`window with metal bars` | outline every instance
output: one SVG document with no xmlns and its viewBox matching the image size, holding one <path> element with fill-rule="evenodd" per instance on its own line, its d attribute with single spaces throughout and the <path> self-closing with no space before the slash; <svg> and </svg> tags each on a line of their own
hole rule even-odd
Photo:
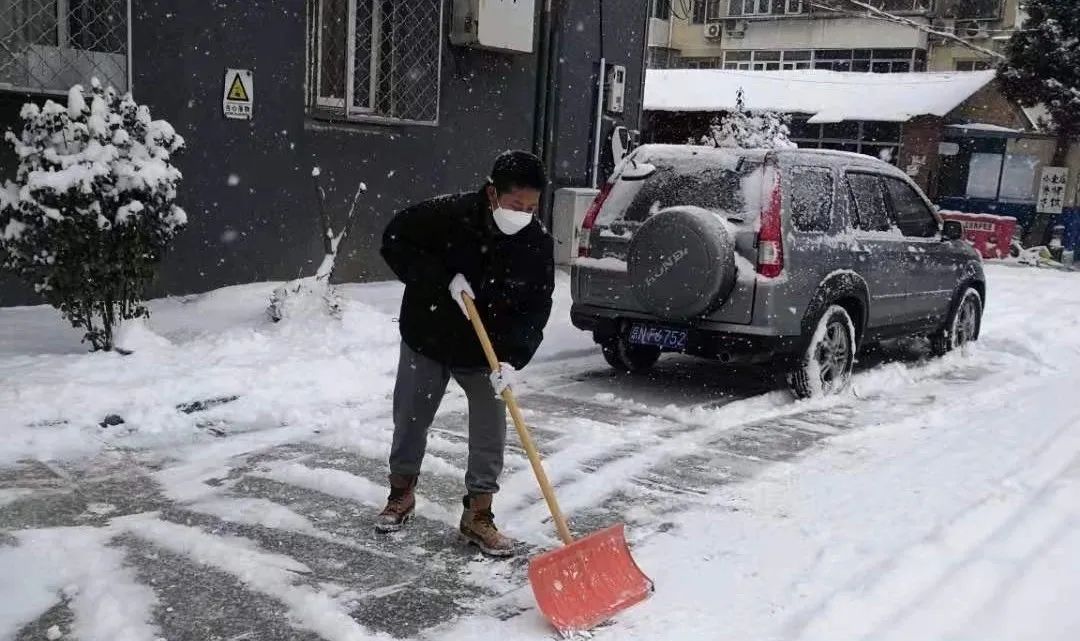
<svg viewBox="0 0 1080 641">
<path fill-rule="evenodd" d="M 330 119 L 407 122 L 433 124 L 438 121 L 441 73 L 442 27 L 442 0 L 308 0 L 308 110 L 311 115 Z"/>
<path fill-rule="evenodd" d="M 0 89 L 4 88 L 35 93 L 63 93 L 76 84 L 88 85 L 92 77 L 121 91 L 129 90 L 130 0 L 0 0 Z"/>
</svg>

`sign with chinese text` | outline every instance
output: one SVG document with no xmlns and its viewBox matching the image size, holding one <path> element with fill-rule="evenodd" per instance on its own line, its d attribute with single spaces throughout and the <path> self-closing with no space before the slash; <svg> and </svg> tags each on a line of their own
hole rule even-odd
<svg viewBox="0 0 1080 641">
<path fill-rule="evenodd" d="M 1040 176 L 1037 206 L 1037 213 L 1061 214 L 1065 204 L 1066 189 L 1069 170 L 1063 167 L 1044 167 Z"/>
</svg>

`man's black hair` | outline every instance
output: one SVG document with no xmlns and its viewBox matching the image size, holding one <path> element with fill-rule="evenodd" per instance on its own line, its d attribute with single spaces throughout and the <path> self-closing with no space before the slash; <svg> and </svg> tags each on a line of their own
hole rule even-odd
<svg viewBox="0 0 1080 641">
<path fill-rule="evenodd" d="M 525 151 L 505 151 L 496 158 L 490 176 L 490 181 L 499 193 L 506 193 L 515 189 L 528 188 L 543 191 L 547 182 L 542 162 L 537 156 Z"/>
</svg>

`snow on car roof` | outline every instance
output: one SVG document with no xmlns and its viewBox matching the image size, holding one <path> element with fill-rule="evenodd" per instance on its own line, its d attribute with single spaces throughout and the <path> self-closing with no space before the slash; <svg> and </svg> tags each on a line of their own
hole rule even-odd
<svg viewBox="0 0 1080 641">
<path fill-rule="evenodd" d="M 811 124 L 857 120 L 904 122 L 921 115 L 945 116 L 993 80 L 995 71 L 932 73 L 861 73 L 814 70 L 764 72 L 759 71 L 707 70 L 680 69 L 676 70 L 648 70 L 646 78 L 644 108 L 650 111 L 713 112 L 735 108 L 737 90 L 744 89 L 746 107 L 752 110 L 770 110 L 811 115 Z"/>
</svg>

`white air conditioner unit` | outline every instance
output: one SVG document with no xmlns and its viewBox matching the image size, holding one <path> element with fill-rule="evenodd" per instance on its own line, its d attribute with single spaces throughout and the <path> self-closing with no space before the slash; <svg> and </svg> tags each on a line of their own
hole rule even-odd
<svg viewBox="0 0 1080 641">
<path fill-rule="evenodd" d="M 534 23 L 536 11 L 536 0 L 455 0 L 452 4 L 450 42 L 455 45 L 472 47 L 506 52 L 529 53 L 534 52 Z"/>
<path fill-rule="evenodd" d="M 717 22 L 706 24 L 704 28 L 704 35 L 707 40 L 716 40 L 722 38 L 723 34 L 723 28 L 722 23 Z"/>
<path fill-rule="evenodd" d="M 727 34 L 732 38 L 743 38 L 745 35 L 748 28 L 748 21 L 742 20 L 738 20 L 731 23 Z"/>
</svg>

